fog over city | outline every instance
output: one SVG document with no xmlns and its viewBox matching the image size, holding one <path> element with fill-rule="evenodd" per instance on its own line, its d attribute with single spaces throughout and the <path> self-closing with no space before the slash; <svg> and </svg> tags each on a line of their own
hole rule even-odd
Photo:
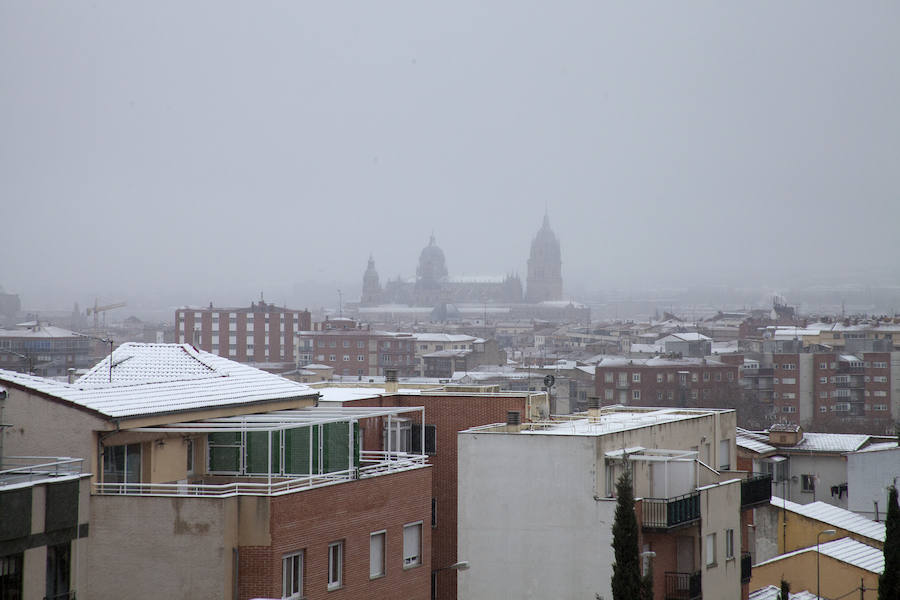
<svg viewBox="0 0 900 600">
<path fill-rule="evenodd" d="M 611 290 L 723 285 L 759 289 L 748 298 L 796 285 L 896 284 L 900 173 L 900 4 L 893 2 L 693 3 L 485 2 L 465 1 L 441 5 L 416 2 L 367 3 L 89 2 L 0 3 L 0 221 L 4 222 L 0 284 L 31 308 L 68 309 L 75 302 L 144 298 L 151 304 L 246 303 L 264 290 L 267 299 L 299 305 L 336 301 L 336 288 L 355 301 L 370 252 L 383 279 L 414 276 L 419 253 L 433 231 L 452 275 L 524 275 L 529 245 L 546 211 L 561 244 L 566 297 L 585 298 Z"/>
</svg>

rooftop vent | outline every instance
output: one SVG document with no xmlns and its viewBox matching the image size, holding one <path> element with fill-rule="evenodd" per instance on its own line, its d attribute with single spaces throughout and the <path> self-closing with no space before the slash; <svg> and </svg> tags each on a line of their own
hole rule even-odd
<svg viewBox="0 0 900 600">
<path fill-rule="evenodd" d="M 507 419 L 506 421 L 507 425 L 513 425 L 518 426 L 521 422 L 521 416 L 519 411 L 507 411 Z"/>
</svg>

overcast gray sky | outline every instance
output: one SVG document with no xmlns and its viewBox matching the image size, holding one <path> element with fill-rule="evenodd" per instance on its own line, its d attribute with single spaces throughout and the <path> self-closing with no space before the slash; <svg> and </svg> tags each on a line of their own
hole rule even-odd
<svg viewBox="0 0 900 600">
<path fill-rule="evenodd" d="M 417 255 L 433 229 L 453 274 L 524 272 L 529 244 L 546 206 L 562 243 L 565 280 L 591 289 L 679 281 L 735 281 L 741 274 L 762 282 L 830 272 L 852 278 L 860 268 L 898 274 L 900 141 L 900 2 L 492 2 L 460 0 L 443 4 L 419 2 L 116 2 L 0 2 L 0 214 L 3 236 L 0 284 L 23 295 L 70 294 L 160 292 L 217 298 L 230 291 L 318 280 L 359 282 L 370 251 L 383 277 L 414 274 Z"/>
</svg>

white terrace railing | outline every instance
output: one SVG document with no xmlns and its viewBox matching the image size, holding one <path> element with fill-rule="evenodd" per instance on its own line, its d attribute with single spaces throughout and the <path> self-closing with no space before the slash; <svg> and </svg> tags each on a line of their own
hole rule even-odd
<svg viewBox="0 0 900 600">
<path fill-rule="evenodd" d="M 219 484 L 174 483 L 94 483 L 94 493 L 100 495 L 179 496 L 226 497 L 240 495 L 266 496 L 283 494 L 405 470 L 426 465 L 427 456 L 394 452 L 361 452 L 360 467 L 320 474 L 298 476 L 273 474 L 270 482 L 266 476 L 247 476 L 242 478 L 256 481 L 237 481 Z"/>
<path fill-rule="evenodd" d="M 18 456 L 5 456 L 0 470 L 0 488 L 15 484 L 25 483 L 48 479 L 82 474 L 83 458 L 60 457 Z"/>
</svg>

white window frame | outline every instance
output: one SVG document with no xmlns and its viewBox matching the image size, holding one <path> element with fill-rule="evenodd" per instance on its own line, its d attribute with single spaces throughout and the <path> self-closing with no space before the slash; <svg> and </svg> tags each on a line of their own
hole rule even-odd
<svg viewBox="0 0 900 600">
<path fill-rule="evenodd" d="M 417 567 L 423 564 L 422 550 L 423 544 L 423 521 L 417 521 L 417 522 L 405 524 L 403 528 L 403 568 L 408 569 Z M 413 554 L 407 546 L 407 531 L 411 529 L 418 529 L 418 547 Z"/>
<path fill-rule="evenodd" d="M 716 557 L 716 532 L 707 534 L 705 548 L 705 564 L 707 568 L 709 568 L 717 566 Z"/>
<path fill-rule="evenodd" d="M 339 541 L 330 543 L 328 549 L 328 583 L 327 590 L 341 589 L 343 580 L 343 555 L 344 541 Z"/>
<path fill-rule="evenodd" d="M 304 554 L 302 550 L 282 556 L 282 599 L 296 600 L 303 597 Z"/>
<path fill-rule="evenodd" d="M 370 568 L 369 579 L 376 579 L 386 576 L 386 562 L 385 558 L 386 550 L 386 529 L 370 533 L 370 558 L 369 556 Z M 380 539 L 381 549 L 380 564 L 376 564 L 373 557 L 374 543 L 376 539 Z"/>
<path fill-rule="evenodd" d="M 726 560 L 734 559 L 734 529 L 725 529 L 725 556 Z"/>
</svg>

